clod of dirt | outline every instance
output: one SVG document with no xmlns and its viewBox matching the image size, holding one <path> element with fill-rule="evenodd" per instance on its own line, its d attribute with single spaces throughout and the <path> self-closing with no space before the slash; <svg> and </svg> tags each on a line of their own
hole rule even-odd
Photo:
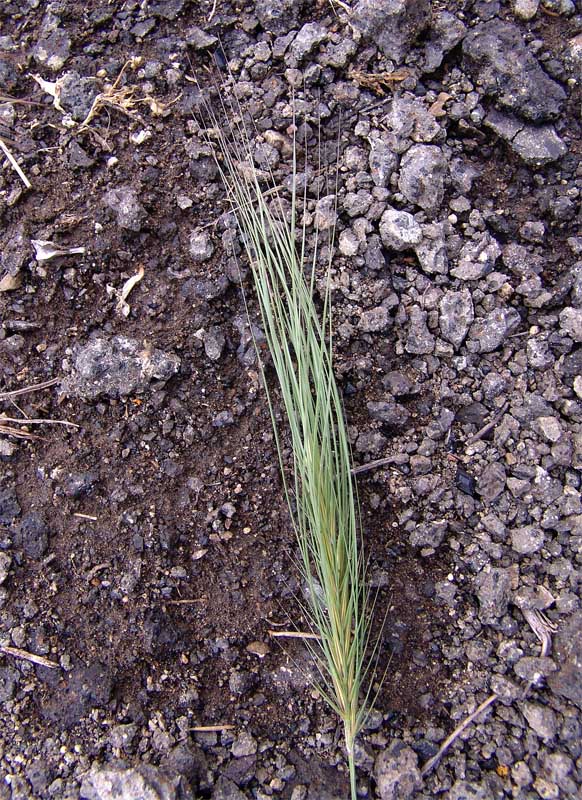
<svg viewBox="0 0 582 800">
<path fill-rule="evenodd" d="M 152 379 L 166 381 L 178 371 L 181 362 L 179 357 L 154 348 L 145 347 L 137 341 L 123 336 L 118 336 L 111 339 L 97 338 L 77 350 L 72 375 L 63 385 L 63 391 L 67 394 L 90 400 L 104 394 L 114 398 L 127 396 L 143 390 Z"/>
<path fill-rule="evenodd" d="M 51 671 L 47 671 L 45 678 L 48 684 L 57 681 L 48 698 L 41 702 L 40 712 L 48 720 L 65 729 L 70 728 L 86 715 L 91 708 L 101 708 L 107 705 L 111 696 L 113 685 L 111 675 L 107 667 L 98 662 L 85 666 L 81 664 L 75 667 L 66 677 L 66 683 L 63 687 L 58 680 L 60 676 Z"/>
<path fill-rule="evenodd" d="M 49 529 L 45 521 L 41 515 L 35 512 L 30 512 L 23 517 L 21 522 L 14 534 L 13 541 L 16 548 L 24 551 L 25 555 L 35 560 L 40 559 L 46 552 L 48 547 L 49 533 Z"/>
<path fill-rule="evenodd" d="M 0 525 L 10 525 L 16 517 L 20 514 L 21 508 L 14 488 L 10 486 L 0 487 Z"/>
</svg>

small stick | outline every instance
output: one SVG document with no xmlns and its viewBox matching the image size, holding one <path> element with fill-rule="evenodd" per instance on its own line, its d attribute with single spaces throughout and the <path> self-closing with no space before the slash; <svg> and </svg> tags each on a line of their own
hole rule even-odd
<svg viewBox="0 0 582 800">
<path fill-rule="evenodd" d="M 0 425 L 0 433 L 13 436 L 17 438 L 30 439 L 41 439 L 42 437 L 37 436 L 29 432 L 21 431 L 19 429 L 4 425 Z"/>
<path fill-rule="evenodd" d="M 217 0 L 213 0 L 213 3 L 210 14 L 207 20 L 207 24 L 210 24 L 216 12 L 217 4 Z"/>
<path fill-rule="evenodd" d="M 233 730 L 235 727 L 234 725 L 227 724 L 223 725 L 217 725 L 199 726 L 195 726 L 188 729 L 189 731 L 196 732 L 220 732 L 229 730 Z"/>
<path fill-rule="evenodd" d="M 80 428 L 80 425 L 65 420 L 49 419 L 31 419 L 11 418 L 3 416 L 0 416 L 0 423 L 6 422 L 29 425 L 54 424 L 62 425 L 76 428 Z"/>
<path fill-rule="evenodd" d="M 360 474 L 386 465 L 392 463 L 394 457 L 388 457 L 386 458 L 378 459 L 351 469 L 351 474 L 354 475 Z"/>
<path fill-rule="evenodd" d="M 501 409 L 493 418 L 493 419 L 479 430 L 475 435 L 471 437 L 466 441 L 466 445 L 469 445 L 479 440 L 485 436 L 489 431 L 493 429 L 502 418 L 509 407 L 509 403 L 506 403 Z"/>
<path fill-rule="evenodd" d="M 475 711 L 467 717 L 463 721 L 447 738 L 433 757 L 427 761 L 421 771 L 421 776 L 423 777 L 434 768 L 441 758 L 451 745 L 461 734 L 478 716 L 498 699 L 499 694 L 493 693 L 475 709 Z"/>
<path fill-rule="evenodd" d="M 3 400 L 40 390 L 54 386 L 60 382 L 60 378 L 54 378 L 44 382 L 34 385 L 15 390 L 4 392 L 0 392 L 0 401 Z"/>
<path fill-rule="evenodd" d="M 80 512 L 76 512 L 72 515 L 75 517 L 92 521 L 97 521 L 97 517 L 92 515 L 86 514 Z"/>
<path fill-rule="evenodd" d="M 52 669 L 59 668 L 58 664 L 48 659 L 21 649 L 8 646 L 0 645 L 0 652 L 18 658 Z"/>
<path fill-rule="evenodd" d="M 287 638 L 310 639 L 314 639 L 319 640 L 320 636 L 317 634 L 308 632 L 290 631 L 282 631 L 268 630 L 268 634 L 274 638 Z"/>
<path fill-rule="evenodd" d="M 10 163 L 21 179 L 24 184 L 28 189 L 32 188 L 32 185 L 24 173 L 14 157 L 6 145 L 4 141 L 0 137 L 0 147 L 4 153 Z"/>
<path fill-rule="evenodd" d="M 198 599 L 182 599 L 170 600 L 166 601 L 166 605 L 188 605 L 197 604 L 205 601 L 208 598 L 200 598 Z"/>
</svg>

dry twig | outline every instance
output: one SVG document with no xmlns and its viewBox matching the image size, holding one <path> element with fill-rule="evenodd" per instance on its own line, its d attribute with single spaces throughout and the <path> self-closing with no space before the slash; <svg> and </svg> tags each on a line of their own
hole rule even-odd
<svg viewBox="0 0 582 800">
<path fill-rule="evenodd" d="M 28 661 L 35 664 L 51 669 L 57 669 L 60 665 L 48 659 L 43 657 L 18 648 L 8 646 L 0 645 L 0 652 L 13 657 Z"/>
<path fill-rule="evenodd" d="M 15 170 L 25 186 L 29 189 L 33 186 L 24 173 L 16 160 L 10 151 L 2 138 L 0 138 L 0 148 L 4 153 L 14 170 Z"/>
</svg>

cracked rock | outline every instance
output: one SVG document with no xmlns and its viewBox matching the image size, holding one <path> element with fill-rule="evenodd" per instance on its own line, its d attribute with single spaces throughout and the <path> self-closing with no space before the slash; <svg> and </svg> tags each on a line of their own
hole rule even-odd
<svg viewBox="0 0 582 800">
<path fill-rule="evenodd" d="M 514 333 L 520 325 L 521 319 L 518 312 L 512 308 L 495 309 L 485 316 L 476 320 L 473 324 L 470 331 L 470 338 L 476 352 L 485 353 L 493 352 L 501 346 L 508 336 Z"/>
<path fill-rule="evenodd" d="M 408 334 L 405 346 L 407 352 L 418 355 L 429 354 L 434 351 L 435 342 L 435 338 L 430 332 L 427 326 L 427 312 L 423 311 L 417 304 L 410 309 Z"/>
<path fill-rule="evenodd" d="M 478 82 L 486 94 L 495 98 L 501 105 L 533 122 L 544 122 L 559 116 L 566 95 L 563 89 L 545 73 L 534 56 L 527 47 L 517 26 L 494 19 L 477 25 L 464 38 L 462 48 L 467 69 Z"/>
<path fill-rule="evenodd" d="M 111 339 L 97 338 L 78 348 L 74 361 L 72 374 L 63 385 L 64 393 L 90 400 L 104 394 L 114 398 L 128 395 L 143 390 L 152 379 L 166 381 L 178 371 L 180 364 L 180 357 L 154 348 L 145 348 L 137 341 L 120 335 Z"/>
<path fill-rule="evenodd" d="M 440 207 L 444 194 L 444 180 L 447 162 L 439 146 L 418 144 L 411 147 L 402 158 L 398 186 L 403 195 L 412 203 L 422 208 L 429 213 L 435 213 Z"/>
<path fill-rule="evenodd" d="M 261 0 L 255 7 L 255 12 L 264 30 L 265 30 L 277 35 L 282 35 L 288 33 L 292 28 L 296 26 L 304 4 L 301 0 Z"/>
<path fill-rule="evenodd" d="M 476 591 L 480 606 L 479 613 L 479 618 L 483 624 L 493 625 L 497 624 L 502 616 L 507 612 L 511 590 L 511 578 L 509 569 L 493 568 L 488 572 L 483 572 L 478 575 L 476 581 Z"/>
<path fill-rule="evenodd" d="M 140 204 L 136 190 L 131 186 L 121 186 L 107 192 L 105 196 L 105 202 L 115 213 L 117 217 L 117 222 L 120 227 L 134 232 L 138 232 L 142 229 L 142 225 L 147 216 L 146 212 L 142 205 Z"/>
<path fill-rule="evenodd" d="M 189 236 L 189 250 L 194 262 L 201 263 L 210 259 L 214 252 L 214 247 L 210 236 L 207 231 L 200 229 L 194 229 Z"/>
<path fill-rule="evenodd" d="M 458 266 L 450 272 L 453 276 L 462 280 L 467 280 L 471 281 L 480 279 L 490 273 L 494 268 L 495 264 L 501 253 L 501 248 L 498 242 L 489 233 L 485 233 L 476 241 L 469 241 L 462 247 Z"/>
<path fill-rule="evenodd" d="M 474 308 L 471 293 L 467 288 L 460 291 L 448 291 L 442 298 L 439 305 L 440 314 L 439 324 L 442 337 L 458 349 L 466 337 L 474 318 Z"/>
<path fill-rule="evenodd" d="M 412 797 L 421 786 L 422 782 L 416 753 L 408 746 L 399 740 L 395 740 L 376 758 L 374 769 L 377 785 L 377 789 L 380 800 L 405 800 Z"/>
<path fill-rule="evenodd" d="M 512 548 L 518 553 L 522 555 L 529 555 L 538 551 L 543 546 L 545 537 L 542 530 L 534 526 L 524 526 L 511 531 L 511 538 Z"/>
<path fill-rule="evenodd" d="M 560 328 L 565 334 L 569 336 L 577 342 L 582 342 L 582 308 L 567 307 L 559 314 Z"/>
<path fill-rule="evenodd" d="M 376 43 L 387 57 L 397 62 L 401 62 L 409 52 L 411 46 L 417 38 L 427 27 L 430 21 L 431 13 L 431 5 L 430 0 L 359 0 L 352 8 L 351 23 L 368 39 Z"/>
<path fill-rule="evenodd" d="M 568 699 L 575 704 L 578 708 L 582 709 L 582 612 L 578 611 L 558 631 L 554 644 L 554 653 L 559 667 L 558 671 L 549 676 L 548 683 L 553 692 Z"/>
<path fill-rule="evenodd" d="M 381 237 L 385 246 L 392 249 L 400 251 L 412 248 L 420 243 L 422 239 L 422 229 L 411 214 L 389 207 L 384 213 L 381 220 L 379 228 Z"/>
<path fill-rule="evenodd" d="M 80 791 L 80 800 L 134 800 L 138 798 L 145 800 L 193 800 L 193 793 L 180 776 L 170 777 L 152 765 L 146 764 L 140 764 L 134 768 L 112 767 L 95 764 L 83 779 Z"/>
</svg>

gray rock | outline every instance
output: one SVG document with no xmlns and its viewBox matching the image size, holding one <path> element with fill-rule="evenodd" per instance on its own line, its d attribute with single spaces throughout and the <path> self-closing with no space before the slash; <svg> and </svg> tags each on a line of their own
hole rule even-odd
<svg viewBox="0 0 582 800">
<path fill-rule="evenodd" d="M 485 502 L 492 503 L 501 495 L 505 488 L 506 480 L 506 475 L 505 470 L 502 464 L 498 462 L 487 465 L 478 479 L 477 484 L 477 491 Z"/>
<path fill-rule="evenodd" d="M 246 800 L 245 796 L 237 787 L 233 782 L 224 776 L 221 776 L 215 784 L 212 795 L 212 800 Z"/>
<path fill-rule="evenodd" d="M 374 772 L 377 784 L 377 790 L 380 800 L 406 800 L 414 795 L 422 786 L 422 781 L 418 764 L 418 757 L 412 749 L 399 740 L 393 740 L 385 751 L 380 753 L 376 759 L 374 767 Z"/>
<path fill-rule="evenodd" d="M 255 5 L 255 12 L 264 30 L 271 33 L 278 35 L 286 34 L 297 25 L 304 4 L 303 0 L 263 0 Z"/>
<path fill-rule="evenodd" d="M 424 72 L 433 72 L 441 66 L 445 55 L 457 45 L 463 38 L 466 32 L 466 26 L 453 14 L 448 11 L 436 11 L 433 15 L 433 19 L 426 39 L 424 55 Z"/>
<path fill-rule="evenodd" d="M 147 216 L 146 212 L 142 205 L 140 204 L 136 190 L 131 186 L 120 186 L 107 192 L 104 199 L 106 205 L 110 207 L 115 213 L 117 217 L 117 223 L 122 228 L 136 232 L 140 231 Z"/>
<path fill-rule="evenodd" d="M 112 767 L 95 764 L 82 781 L 80 791 L 80 800 L 148 800 L 193 800 L 193 795 L 189 787 L 183 782 L 179 776 L 171 778 L 155 767 L 148 764 L 141 764 L 134 768 Z"/>
<path fill-rule="evenodd" d="M 235 758 L 239 758 L 254 755 L 257 751 L 258 746 L 256 740 L 247 731 L 243 731 L 235 740 L 231 748 L 231 753 Z"/>
<path fill-rule="evenodd" d="M 519 699 L 523 696 L 523 688 L 516 683 L 505 676 L 493 674 L 491 677 L 490 687 L 491 685 L 491 691 L 497 694 L 501 702 L 506 705 L 510 705 L 515 701 Z"/>
<path fill-rule="evenodd" d="M 317 201 L 314 218 L 314 223 L 317 230 L 328 230 L 334 227 L 337 221 L 336 199 L 335 195 L 328 195 L 321 198 Z"/>
<path fill-rule="evenodd" d="M 553 444 L 559 441 L 563 434 L 563 430 L 559 420 L 553 416 L 541 416 L 532 422 L 532 428 L 541 435 L 546 442 Z"/>
<path fill-rule="evenodd" d="M 559 316 L 560 327 L 561 331 L 572 338 L 575 342 L 582 342 L 582 308 L 567 307 L 562 310 Z"/>
<path fill-rule="evenodd" d="M 522 711 L 532 730 L 546 742 L 550 741 L 555 737 L 557 730 L 557 722 L 555 713 L 549 707 L 540 705 L 532 702 L 526 702 L 523 707 Z"/>
<path fill-rule="evenodd" d="M 389 392 L 395 397 L 404 397 L 415 393 L 419 390 L 412 381 L 403 373 L 396 371 L 390 371 L 383 377 L 383 384 L 388 392 Z"/>
<path fill-rule="evenodd" d="M 409 539 L 410 545 L 414 547 L 430 547 L 435 549 L 440 546 L 447 532 L 448 526 L 444 519 L 439 521 L 435 521 L 425 524 L 418 525 L 411 533 Z"/>
<path fill-rule="evenodd" d="M 120 336 L 111 339 L 97 338 L 78 348 L 75 357 L 71 376 L 62 384 L 65 393 L 85 399 L 93 399 L 101 395 L 112 397 L 125 397 L 138 391 L 143 391 L 151 380 L 168 381 L 178 370 L 181 362 L 178 356 L 153 348 L 145 349 L 139 341 Z"/>
<path fill-rule="evenodd" d="M 60 71 L 69 57 L 71 48 L 71 39 L 65 30 L 59 27 L 60 20 L 50 13 L 43 23 L 42 32 L 36 44 L 33 49 L 33 56 L 36 62 L 41 65 L 46 67 L 54 72 Z"/>
<path fill-rule="evenodd" d="M 564 90 L 554 81 L 548 77 L 526 45 L 518 27 L 495 19 L 475 26 L 463 39 L 463 52 L 466 68 L 479 83 L 485 93 L 495 98 L 501 105 L 533 122 L 543 122 L 558 117 L 566 96 Z"/>
<path fill-rule="evenodd" d="M 400 428 L 405 426 L 408 422 L 410 418 L 410 413 L 405 407 L 398 403 L 392 402 L 380 401 L 378 402 L 368 402 L 367 405 L 368 412 L 372 418 L 381 421 L 394 428 Z"/>
<path fill-rule="evenodd" d="M 0 585 L 2 585 L 6 580 L 9 574 L 10 569 L 12 562 L 11 556 L 7 553 L 0 551 Z"/>
<path fill-rule="evenodd" d="M 203 50 L 212 47 L 218 43 L 218 38 L 211 34 L 196 26 L 193 26 L 187 30 L 184 38 L 187 44 L 191 46 L 196 50 Z M 260 8 L 263 8 L 268 4 L 262 3 Z M 258 7 L 257 9 L 257 16 L 258 14 Z"/>
<path fill-rule="evenodd" d="M 429 110 L 421 101 L 410 95 L 394 99 L 384 121 L 388 128 L 393 132 L 398 144 L 402 143 L 407 147 L 406 140 L 410 139 L 417 143 L 429 143 L 441 134 L 443 130 Z"/>
<path fill-rule="evenodd" d="M 448 270 L 448 257 L 442 223 L 431 223 L 422 225 L 422 241 L 414 247 L 421 268 L 424 272 L 430 275 L 435 274 L 446 274 Z"/>
<path fill-rule="evenodd" d="M 497 624 L 502 616 L 507 612 L 511 589 L 511 577 L 509 569 L 493 568 L 488 572 L 481 572 L 476 579 L 476 591 L 480 606 L 479 613 L 479 618 L 483 624 L 492 625 Z"/>
<path fill-rule="evenodd" d="M 389 325 L 389 317 L 388 310 L 382 306 L 378 306 L 378 307 L 364 311 L 361 316 L 359 324 L 360 329 L 364 332 L 377 332 L 386 330 Z"/>
<path fill-rule="evenodd" d="M 552 125 L 536 126 L 525 126 L 513 139 L 510 143 L 512 148 L 528 165 L 544 165 L 558 160 L 567 153 L 568 149 L 566 145 L 556 133 Z"/>
<path fill-rule="evenodd" d="M 289 55 L 296 65 L 305 59 L 320 44 L 328 37 L 328 31 L 324 26 L 315 22 L 305 23 L 300 30 L 289 48 Z"/>
<path fill-rule="evenodd" d="M 449 342 L 458 350 L 467 335 L 474 318 L 474 310 L 471 293 L 467 288 L 460 291 L 446 291 L 439 304 L 439 325 L 442 337 Z"/>
<path fill-rule="evenodd" d="M 513 549 L 518 553 L 522 555 L 529 555 L 540 550 L 544 543 L 545 536 L 542 530 L 534 526 L 529 525 L 511 530 L 511 541 Z"/>
<path fill-rule="evenodd" d="M 458 265 L 455 269 L 451 270 L 451 274 L 455 277 L 461 280 L 478 280 L 491 272 L 494 268 L 495 264 L 501 253 L 501 248 L 497 240 L 488 233 L 484 233 L 477 241 L 469 241 L 462 247 Z"/>
<path fill-rule="evenodd" d="M 423 311 L 418 305 L 414 305 L 410 310 L 409 315 L 409 325 L 405 348 L 408 353 L 421 355 L 433 353 L 435 344 L 435 338 L 430 332 L 427 326 L 427 312 Z"/>
<path fill-rule="evenodd" d="M 76 71 L 66 71 L 59 79 L 60 94 L 59 95 L 59 101 L 61 105 L 71 116 L 73 120 L 80 122 L 84 121 L 89 113 L 99 90 L 94 79 L 86 77 L 81 77 Z"/>
<path fill-rule="evenodd" d="M 512 308 L 495 309 L 485 316 L 476 320 L 470 329 L 470 337 L 476 346 L 477 352 L 484 353 L 493 352 L 501 346 L 508 336 L 515 332 L 520 325 L 521 319 L 518 312 Z"/>
<path fill-rule="evenodd" d="M 15 695 L 19 680 L 19 672 L 12 667 L 7 666 L 5 667 L 0 667 L 0 702 L 5 703 L 12 699 Z"/>
<path fill-rule="evenodd" d="M 582 709 L 582 611 L 577 611 L 559 630 L 554 641 L 554 653 L 559 667 L 559 671 L 549 676 L 548 681 L 550 688 L 557 694 L 568 699 L 575 704 L 578 708 Z"/>
<path fill-rule="evenodd" d="M 190 233 L 189 240 L 189 251 L 195 263 L 201 263 L 210 259 L 214 252 L 214 248 L 210 234 L 205 230 L 199 228 L 194 230 Z"/>
<path fill-rule="evenodd" d="M 458 779 L 452 786 L 448 795 L 448 800 L 491 800 L 490 787 L 479 784 L 473 781 Z"/>
<path fill-rule="evenodd" d="M 446 158 L 439 146 L 418 144 L 411 147 L 402 158 L 398 186 L 403 195 L 412 203 L 419 206 L 429 213 L 435 213 L 440 207 L 444 194 L 444 180 L 447 164 Z"/>
<path fill-rule="evenodd" d="M 359 435 L 356 441 L 356 451 L 360 453 L 366 453 L 377 454 L 384 450 L 387 440 L 383 435 L 377 431 L 367 431 Z"/>
<path fill-rule="evenodd" d="M 391 249 L 400 251 L 412 248 L 421 242 L 422 238 L 422 231 L 420 226 L 411 214 L 389 207 L 382 216 L 380 223 L 379 229 L 382 240 L 385 246 Z"/>
<path fill-rule="evenodd" d="M 385 187 L 389 186 L 391 177 L 398 165 L 398 155 L 390 144 L 386 142 L 385 137 L 375 136 L 370 138 L 371 150 L 370 148 L 369 163 L 370 173 L 376 186 Z"/>
<path fill-rule="evenodd" d="M 224 333 L 219 327 L 214 326 L 204 333 L 203 338 L 205 352 L 208 358 L 212 361 L 218 361 L 222 354 L 226 341 Z"/>
<path fill-rule="evenodd" d="M 368 39 L 376 43 L 387 57 L 397 62 L 402 62 L 417 38 L 429 25 L 431 14 L 431 0 L 359 0 L 352 8 L 350 23 Z"/>
<path fill-rule="evenodd" d="M 539 5 L 539 0 L 514 0 L 513 7 L 514 13 L 516 17 L 522 20 L 527 21 L 531 20 L 536 15 Z"/>
<path fill-rule="evenodd" d="M 0 251 L 0 262 L 2 267 L 0 285 L 0 292 L 5 291 L 13 290 L 19 287 L 22 282 L 21 271 L 30 255 L 30 237 L 26 235 L 23 222 L 11 229 L 10 236 L 2 244 Z"/>
<path fill-rule="evenodd" d="M 547 656 L 527 656 L 519 659 L 515 664 L 514 669 L 516 675 L 523 680 L 533 684 L 537 686 L 541 685 L 541 680 L 546 678 L 556 671 L 557 667 L 553 660 Z"/>
</svg>

